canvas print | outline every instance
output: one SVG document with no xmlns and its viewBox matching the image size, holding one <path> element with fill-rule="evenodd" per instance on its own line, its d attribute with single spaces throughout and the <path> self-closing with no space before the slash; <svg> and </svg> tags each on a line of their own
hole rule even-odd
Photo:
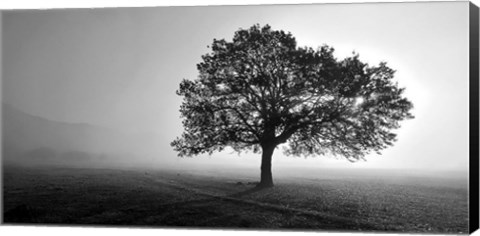
<svg viewBox="0 0 480 236">
<path fill-rule="evenodd" d="M 8 10 L 2 12 L 2 215 L 4 224 L 41 225 L 104 226 L 292 230 L 463 234 L 469 232 L 469 2 L 433 2 L 429 3 L 387 3 L 176 7 L 33 10 Z"/>
</svg>

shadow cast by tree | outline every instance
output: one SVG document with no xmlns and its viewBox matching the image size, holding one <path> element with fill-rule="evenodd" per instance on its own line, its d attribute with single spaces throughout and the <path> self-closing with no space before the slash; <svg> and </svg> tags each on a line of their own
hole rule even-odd
<svg viewBox="0 0 480 236">
<path fill-rule="evenodd" d="M 259 185 L 255 186 L 246 190 L 229 195 L 228 197 L 240 197 L 248 195 L 253 193 L 258 192 L 265 189 L 265 188 Z"/>
</svg>

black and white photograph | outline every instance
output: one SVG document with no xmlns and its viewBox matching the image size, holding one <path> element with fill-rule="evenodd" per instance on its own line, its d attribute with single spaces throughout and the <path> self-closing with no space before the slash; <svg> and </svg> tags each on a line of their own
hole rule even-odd
<svg viewBox="0 0 480 236">
<path fill-rule="evenodd" d="M 470 194 L 479 192 L 470 187 L 478 181 L 478 100 L 476 114 L 472 116 L 472 96 L 479 96 L 472 93 L 471 18 L 475 16 L 478 29 L 478 7 L 467 1 L 445 2 L 353 3 L 127 7 L 60 9 L 10 9 L 1 11 L 1 157 L 2 225 L 108 227 L 329 232 L 429 234 L 467 234 L 472 231 L 471 204 L 478 208 L 478 199 L 470 199 Z M 472 121 L 476 121 L 476 148 L 472 148 Z M 472 153 L 476 153 L 476 176 L 470 163 Z M 478 64 L 475 83 L 478 88 Z"/>
</svg>

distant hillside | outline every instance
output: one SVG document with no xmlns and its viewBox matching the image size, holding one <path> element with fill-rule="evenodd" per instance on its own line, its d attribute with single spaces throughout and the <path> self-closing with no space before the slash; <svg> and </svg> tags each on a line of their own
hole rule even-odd
<svg viewBox="0 0 480 236">
<path fill-rule="evenodd" d="M 3 129 L 2 134 L 3 158 L 6 160 L 13 160 L 23 158 L 40 158 L 44 160 L 50 159 L 55 160 L 59 158 L 75 160 L 83 159 L 87 161 L 96 157 L 114 156 L 118 159 L 123 158 L 133 160 L 140 158 L 145 158 L 146 153 L 152 153 L 156 142 L 154 137 L 146 135 L 130 135 L 106 128 L 88 124 L 79 124 L 53 121 L 26 113 L 8 104 L 2 104 L 2 125 Z"/>
<path fill-rule="evenodd" d="M 60 151 L 67 150 L 81 150 L 85 151 L 98 152 L 120 148 L 125 138 L 120 133 L 101 127 L 85 124 L 76 124 L 53 121 L 40 117 L 31 115 L 21 111 L 7 104 L 3 104 L 2 114 L 3 130 L 3 142 L 5 146 L 13 147 L 17 149 L 28 149 L 44 147 L 49 147 Z"/>
</svg>

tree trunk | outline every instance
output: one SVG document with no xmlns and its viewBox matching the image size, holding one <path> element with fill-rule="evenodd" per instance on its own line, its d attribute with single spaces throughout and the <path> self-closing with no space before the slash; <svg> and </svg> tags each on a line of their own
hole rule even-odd
<svg viewBox="0 0 480 236">
<path fill-rule="evenodd" d="M 271 163 L 272 157 L 275 147 L 275 145 L 264 145 L 266 146 L 262 146 L 262 152 L 261 173 L 261 178 L 260 183 L 256 186 L 259 187 L 264 188 L 273 187 L 273 181 L 271 167 Z"/>
</svg>

